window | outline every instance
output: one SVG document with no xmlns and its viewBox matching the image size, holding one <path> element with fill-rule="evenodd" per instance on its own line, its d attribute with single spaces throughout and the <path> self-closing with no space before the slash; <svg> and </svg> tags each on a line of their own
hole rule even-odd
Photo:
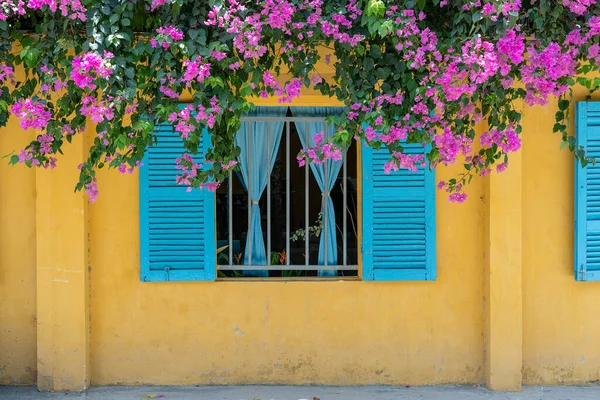
<svg viewBox="0 0 600 400">
<path fill-rule="evenodd" d="M 185 187 L 177 185 L 175 160 L 184 151 L 181 139 L 170 125 L 159 126 L 155 133 L 158 143 L 148 149 L 140 173 L 140 280 L 148 282 L 214 280 L 218 277 L 325 277 L 357 276 L 361 267 L 363 280 L 436 280 L 435 180 L 433 171 L 423 167 L 418 172 L 400 171 L 389 174 L 383 173 L 383 164 L 390 158 L 386 148 L 376 150 L 365 145 L 352 144 L 346 151 L 343 162 L 299 167 L 295 157 L 300 149 L 320 131 L 333 135 L 333 128 L 326 126 L 325 117 L 340 110 L 333 107 L 264 107 L 247 116 L 236 139 L 241 149 L 240 170 L 232 173 L 216 192 L 196 190 L 188 193 Z M 205 152 L 211 144 L 210 135 L 204 131 L 199 152 Z M 405 144 L 405 151 L 413 153 L 424 152 L 421 145 Z"/>
<path fill-rule="evenodd" d="M 299 166 L 295 157 L 304 146 L 314 146 L 314 137 L 321 134 L 325 141 L 334 134 L 333 126 L 328 126 L 324 118 L 342 111 L 336 107 L 260 107 L 242 121 L 242 126 L 236 137 L 236 143 L 241 149 L 239 160 L 240 171 L 233 173 L 217 192 L 216 209 L 217 222 L 218 276 L 223 277 L 318 277 L 356 276 L 358 267 L 356 160 L 356 145 L 350 145 L 340 161 L 329 160 L 321 165 L 313 164 L 308 168 Z"/>
<path fill-rule="evenodd" d="M 575 266 L 575 278 L 579 281 L 600 281 L 600 164 L 588 165 L 584 168 L 575 159 L 575 183 L 574 187 L 575 221 L 575 238 L 574 242 Z M 576 108 L 576 130 L 577 144 L 584 147 L 587 155 L 600 159 L 600 102 L 579 102 Z"/>
</svg>

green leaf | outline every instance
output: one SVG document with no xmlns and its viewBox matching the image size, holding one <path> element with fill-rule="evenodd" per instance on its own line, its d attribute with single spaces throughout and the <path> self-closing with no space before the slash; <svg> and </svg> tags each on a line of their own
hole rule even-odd
<svg viewBox="0 0 600 400">
<path fill-rule="evenodd" d="M 240 90 L 240 95 L 244 97 L 250 96 L 252 93 L 252 89 L 250 83 L 246 82 L 245 82 L 242 86 Z"/>
<path fill-rule="evenodd" d="M 570 105 L 570 101 L 568 100 L 562 99 L 564 100 L 559 100 L 558 105 L 560 110 L 563 111 L 568 109 Z"/>
<path fill-rule="evenodd" d="M 383 17 L 385 14 L 385 5 L 383 1 L 381 0 L 368 0 L 367 6 L 366 9 L 366 14 L 369 18 L 370 16 Z"/>
</svg>

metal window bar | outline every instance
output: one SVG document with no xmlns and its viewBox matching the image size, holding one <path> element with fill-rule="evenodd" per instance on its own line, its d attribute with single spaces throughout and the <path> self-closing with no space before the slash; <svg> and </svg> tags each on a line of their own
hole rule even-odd
<svg viewBox="0 0 600 400">
<path fill-rule="evenodd" d="M 322 202 L 322 208 L 324 208 L 324 213 L 322 216 L 322 220 L 324 223 L 324 232 L 325 236 L 324 251 L 324 263 L 326 267 L 328 264 L 328 209 L 329 185 L 329 168 L 330 160 L 327 160 L 324 164 L 324 186 Z M 323 122 L 323 141 L 327 143 L 328 137 L 328 127 L 326 122 Z"/>
<path fill-rule="evenodd" d="M 348 211 L 347 202 L 347 157 L 346 150 L 343 154 L 343 167 L 342 165 L 343 173 L 342 183 L 343 197 L 343 261 L 342 265 L 345 266 L 347 265 L 347 215 Z"/>
<path fill-rule="evenodd" d="M 233 265 L 233 174 L 229 171 L 228 194 L 228 235 L 229 261 L 227 265 L 219 265 L 219 270 L 308 270 L 312 271 L 325 270 L 357 271 L 358 265 L 347 265 L 347 161 L 345 151 L 343 156 L 342 177 L 343 209 L 343 225 L 342 240 L 343 250 L 342 263 L 338 261 L 337 265 L 329 265 L 328 252 L 328 226 L 326 222 L 328 218 L 329 176 L 329 162 L 324 163 L 324 190 L 322 196 L 322 205 L 325 209 L 322 218 L 324 225 L 325 243 L 324 265 L 311 265 L 309 257 L 310 247 L 310 234 L 309 205 L 310 197 L 309 188 L 310 176 L 309 165 L 305 165 L 305 246 L 304 265 L 296 264 L 291 264 L 290 245 L 291 184 L 290 179 L 290 123 L 305 123 L 305 142 L 310 148 L 309 122 L 322 122 L 324 127 L 323 134 L 323 141 L 328 140 L 328 127 L 324 118 L 314 117 L 243 117 L 241 122 L 247 124 L 248 169 L 250 173 L 252 162 L 252 122 L 266 122 L 267 150 L 267 166 L 270 171 L 271 157 L 270 149 L 271 137 L 271 122 L 284 122 L 286 143 L 285 150 L 286 184 L 285 248 L 286 250 L 285 265 L 271 265 L 271 241 L 272 237 L 271 226 L 271 176 L 270 172 L 267 181 L 267 265 L 252 265 L 252 236 L 248 240 L 248 265 Z M 252 218 L 251 214 L 253 202 L 250 195 L 252 188 L 252 174 L 248 173 L 247 191 L 248 195 L 248 230 L 251 226 Z"/>
<path fill-rule="evenodd" d="M 248 144 L 247 142 L 248 150 L 248 161 L 247 159 L 248 167 L 247 179 L 248 207 L 248 216 L 247 234 L 249 238 L 247 242 L 249 247 L 245 250 L 248 252 L 248 264 L 252 264 L 252 237 L 253 236 L 249 235 L 252 222 L 252 202 L 251 198 L 252 188 L 252 172 L 251 163 L 252 162 L 251 151 L 252 123 L 248 122 Z"/>
<path fill-rule="evenodd" d="M 305 165 L 305 266 L 308 268 L 310 260 L 310 248 L 309 244 L 310 240 L 310 233 L 309 226 L 310 228 L 309 213 L 309 178 L 310 174 L 309 169 L 311 168 L 307 165 Z M 309 136 L 309 129 L 308 120 L 305 123 L 305 142 L 307 147 L 310 147 Z"/>
<path fill-rule="evenodd" d="M 291 191 L 290 182 L 290 122 L 286 120 L 285 124 L 286 128 L 286 156 L 285 154 L 286 161 L 286 266 L 290 266 L 290 189 Z"/>
<path fill-rule="evenodd" d="M 233 174 L 230 169 L 229 174 L 228 181 L 228 245 L 229 263 L 228 261 L 229 266 L 233 265 L 233 245 L 232 247 L 233 241 Z"/>
<path fill-rule="evenodd" d="M 270 266 L 271 264 L 271 177 L 270 170 L 271 166 L 270 135 L 270 127 L 271 123 L 267 122 L 266 132 L 267 138 L 267 147 L 266 151 L 267 155 L 267 194 L 267 251 L 266 255 L 267 261 L 267 265 Z"/>
</svg>

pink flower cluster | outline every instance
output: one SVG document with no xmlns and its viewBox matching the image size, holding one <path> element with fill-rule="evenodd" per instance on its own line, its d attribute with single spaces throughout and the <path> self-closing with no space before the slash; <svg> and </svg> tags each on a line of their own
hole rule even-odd
<svg viewBox="0 0 600 400">
<path fill-rule="evenodd" d="M 5 64 L 1 64 L 0 67 L 0 84 L 4 84 L 9 79 L 14 86 L 15 79 L 14 81 L 14 72 L 13 68 Z"/>
<path fill-rule="evenodd" d="M 125 163 L 121 163 L 117 169 L 121 174 L 132 174 L 135 170 L 135 168 L 139 168 L 144 165 L 139 160 L 135 162 L 135 167 L 127 166 L 129 165 Z"/>
<path fill-rule="evenodd" d="M 108 132 L 105 130 L 98 132 L 97 135 L 98 138 L 104 146 L 109 146 L 110 142 L 108 136 Z"/>
<path fill-rule="evenodd" d="M 42 82 L 46 82 L 39 87 L 43 94 L 47 94 L 47 92 L 53 91 L 57 92 L 64 88 L 68 86 L 68 82 L 62 81 L 56 77 L 53 69 L 44 64 L 40 68 L 40 77 Z"/>
<path fill-rule="evenodd" d="M 328 160 L 338 161 L 342 161 L 344 150 L 330 143 L 325 143 L 323 140 L 323 130 L 321 132 L 313 136 L 312 141 L 315 145 L 301 150 L 297 157 L 297 160 L 300 166 L 306 166 L 306 160 L 318 165 L 322 164 Z"/>
<path fill-rule="evenodd" d="M 90 202 L 96 202 L 99 191 L 98 193 L 97 178 L 93 177 L 91 182 L 85 185 L 85 190 Z"/>
<path fill-rule="evenodd" d="M 185 69 L 183 77 L 183 80 L 189 82 L 195 80 L 201 84 L 205 79 L 211 75 L 210 69 L 212 64 L 208 63 L 203 63 L 202 57 L 198 56 L 193 60 L 185 60 L 183 64 Z"/>
<path fill-rule="evenodd" d="M 275 95 L 279 97 L 278 102 L 281 103 L 291 103 L 295 97 L 300 97 L 301 92 L 302 82 L 297 78 L 293 78 L 288 82 L 282 86 L 280 82 L 274 77 L 270 71 L 265 71 L 263 74 L 263 82 L 266 88 L 272 89 Z M 261 96 L 265 98 L 268 97 L 268 93 L 265 89 L 261 92 Z"/>
<path fill-rule="evenodd" d="M 158 7 L 167 4 L 171 4 L 175 1 L 173 0 L 152 0 L 151 7 L 150 6 L 152 12 L 153 11 Z"/>
<path fill-rule="evenodd" d="M 183 31 L 173 26 L 165 26 L 157 29 L 158 37 L 156 38 L 151 38 L 150 41 L 152 47 L 155 48 L 160 44 L 163 49 L 166 50 L 169 48 L 171 43 L 174 42 L 183 40 L 184 36 Z"/>
<path fill-rule="evenodd" d="M 156 30 L 157 33 L 163 35 L 168 36 L 174 41 L 184 40 L 182 39 L 184 38 L 183 31 L 173 26 L 163 26 L 165 27 L 161 27 Z"/>
<path fill-rule="evenodd" d="M 175 160 L 176 164 L 176 169 L 182 173 L 176 177 L 177 184 L 182 185 L 188 185 L 187 191 L 192 191 L 192 180 L 197 177 L 198 171 L 202 166 L 202 164 L 196 162 L 191 154 L 187 153 L 183 153 L 181 157 Z"/>
<path fill-rule="evenodd" d="M 222 110 L 216 97 L 210 98 L 210 107 L 207 108 L 201 104 L 196 108 L 191 104 L 188 105 L 178 113 L 172 113 L 168 118 L 169 122 L 173 123 L 175 131 L 179 133 L 183 139 L 188 139 L 191 133 L 196 131 L 196 127 L 194 123 L 208 126 L 209 128 L 213 128 L 215 124 L 217 115 L 221 114 Z"/>
<path fill-rule="evenodd" d="M 510 62 L 514 65 L 518 65 L 522 63 L 524 59 L 525 44 L 523 35 L 518 34 L 513 28 L 505 33 L 505 36 L 499 39 L 496 45 L 499 57 L 501 75 L 505 76 L 510 70 Z"/>
<path fill-rule="evenodd" d="M 72 70 L 70 76 L 74 83 L 79 87 L 83 89 L 94 90 L 97 86 L 93 83 L 97 78 L 108 79 L 113 73 L 114 67 L 109 61 L 114 57 L 112 53 L 105 51 L 104 53 L 104 57 L 97 53 L 93 52 L 88 52 L 74 58 L 72 62 Z"/>
<path fill-rule="evenodd" d="M 293 16 L 297 9 L 286 0 L 266 0 L 260 13 L 265 19 L 266 24 L 267 24 L 273 28 L 285 30 L 290 25 Z"/>
<path fill-rule="evenodd" d="M 218 61 L 220 61 L 227 57 L 227 54 L 224 52 L 215 51 L 211 51 L 210 54 L 210 56 L 214 58 Z"/>
<path fill-rule="evenodd" d="M 445 190 L 449 195 L 448 199 L 452 202 L 458 203 L 462 203 L 466 200 L 468 196 L 466 193 L 462 192 L 463 188 L 461 183 L 457 183 L 452 185 L 444 181 L 440 181 L 437 186 L 438 190 Z"/>
<path fill-rule="evenodd" d="M 421 30 L 418 25 L 418 22 L 424 19 L 424 13 L 416 16 L 413 10 L 404 10 L 401 16 L 395 19 L 396 28 L 395 33 L 399 40 L 395 48 L 401 55 L 403 60 L 405 61 L 413 68 L 432 66 L 429 59 L 433 58 L 435 62 L 441 62 L 442 58 L 441 54 L 437 49 L 438 39 L 436 34 L 428 29 Z"/>
<path fill-rule="evenodd" d="M 188 153 L 184 153 L 182 156 L 176 159 L 176 169 L 182 173 L 176 177 L 176 183 L 180 185 L 184 185 L 188 186 L 186 190 L 189 192 L 192 191 L 193 183 L 198 177 L 198 172 L 202 168 L 202 164 L 195 161 L 193 156 Z M 220 182 L 216 181 L 211 181 L 199 184 L 199 188 L 214 191 L 220 186 Z"/>
<path fill-rule="evenodd" d="M 82 100 L 82 105 L 80 109 L 82 115 L 90 117 L 93 123 L 99 123 L 105 120 L 112 120 L 114 117 L 114 109 L 108 105 L 108 101 L 98 101 L 92 96 L 85 96 Z"/>
<path fill-rule="evenodd" d="M 260 43 L 264 29 L 278 29 L 290 37 L 300 40 L 304 38 L 303 28 L 307 37 L 312 37 L 314 29 L 320 28 L 324 35 L 341 43 L 348 43 L 352 46 L 356 46 L 365 39 L 365 35 L 357 34 L 351 35 L 345 31 L 353 27 L 353 22 L 363 13 L 357 6 L 357 0 L 350 0 L 346 7 L 349 14 L 334 14 L 330 20 L 323 16 L 323 0 L 308 0 L 297 7 L 287 0 L 264 0 L 260 11 L 247 13 L 247 8 L 240 2 L 234 0 L 229 2 L 228 7 L 216 6 L 209 12 L 206 25 L 226 29 L 228 33 L 236 34 L 233 41 L 235 47 L 242 55 L 242 59 L 257 58 L 265 54 L 267 47 Z M 302 11 L 309 14 L 305 22 L 294 22 L 293 18 L 297 11 Z M 302 50 L 302 46 L 297 47 L 284 39 L 285 46 L 281 47 L 283 53 L 292 48 Z"/>
<path fill-rule="evenodd" d="M 508 18 L 511 12 L 518 12 L 522 7 L 521 0 L 503 0 L 502 2 L 494 1 L 487 1 L 477 0 L 473 2 L 465 2 L 462 9 L 466 11 L 477 8 L 480 9 L 482 15 L 489 16 L 491 21 L 496 22 L 501 14 Z M 447 1 L 443 1 L 443 3 L 447 3 Z"/>
<path fill-rule="evenodd" d="M 34 158 L 32 146 L 31 145 L 20 151 L 18 155 L 18 162 L 23 163 L 29 166 L 42 166 L 47 169 L 47 168 L 54 169 L 56 166 L 57 159 L 55 157 L 51 157 L 45 158 L 42 163 L 36 158 Z M 47 154 L 52 152 L 51 147 L 47 144 L 55 140 L 51 137 L 40 136 L 37 140 L 44 145 L 40 147 L 40 153 L 42 150 Z"/>
<path fill-rule="evenodd" d="M 18 155 L 19 163 L 26 163 L 30 161 L 32 164 L 39 165 L 39 161 L 38 160 L 33 158 L 33 151 L 29 145 L 27 148 L 21 150 L 21 151 Z"/>
<path fill-rule="evenodd" d="M 162 85 L 159 87 L 159 91 L 166 96 L 171 98 L 178 99 L 179 97 L 178 93 L 176 92 L 171 88 L 168 86 Z"/>
<path fill-rule="evenodd" d="M 87 9 L 82 5 L 80 0 L 28 0 L 27 7 L 32 10 L 41 10 L 45 6 L 47 6 L 51 12 L 56 12 L 59 8 L 62 16 L 72 19 L 78 19 L 81 21 L 86 21 L 86 14 Z M 23 2 L 19 0 L 21 5 Z M 8 0 L 12 3 L 14 1 Z M 18 13 L 24 16 L 24 14 Z"/>
<path fill-rule="evenodd" d="M 43 103 L 35 101 L 31 99 L 20 99 L 14 103 L 11 110 L 13 114 L 20 119 L 20 126 L 25 130 L 29 129 L 30 127 L 36 129 L 41 130 L 45 129 L 53 114 L 47 109 Z"/>
<path fill-rule="evenodd" d="M 221 166 L 223 170 L 227 171 L 234 167 L 238 164 L 238 161 L 234 160 L 229 160 L 231 161 L 221 163 Z"/>
<path fill-rule="evenodd" d="M 40 147 L 39 152 L 42 154 L 48 154 L 52 153 L 52 149 L 51 145 L 54 141 L 54 137 L 48 134 L 45 134 L 38 136 L 37 140 L 38 140 Z"/>
<path fill-rule="evenodd" d="M 12 15 L 17 15 L 24 16 L 27 12 L 25 6 L 31 10 L 41 10 L 45 5 L 53 13 L 60 9 L 62 16 L 71 19 L 77 19 L 81 21 L 86 21 L 86 8 L 82 5 L 80 0 L 27 0 L 27 4 L 24 0 L 2 0 L 0 3 L 0 20 L 5 20 Z"/>
<path fill-rule="evenodd" d="M 3 0 L 0 3 L 0 20 L 6 21 L 10 16 L 15 15 L 26 15 L 25 4 L 25 0 Z"/>
<path fill-rule="evenodd" d="M 362 14 L 362 10 L 357 7 L 357 0 L 350 0 L 346 6 L 347 14 L 334 13 L 329 21 L 322 16 L 323 11 L 322 6 L 323 2 L 312 2 L 313 12 L 307 19 L 307 24 L 313 28 L 319 26 L 325 36 L 332 38 L 340 43 L 349 43 L 353 48 L 365 40 L 365 36 L 360 34 L 351 35 L 344 31 L 352 28 L 355 22 Z"/>
<path fill-rule="evenodd" d="M 392 158 L 384 164 L 384 171 L 387 175 L 393 171 L 398 171 L 399 169 L 403 169 L 415 172 L 417 171 L 419 167 L 424 167 L 425 163 L 424 154 L 419 154 L 415 155 L 402 153 L 397 151 L 392 151 Z"/>
<path fill-rule="evenodd" d="M 548 97 L 552 95 L 556 96 L 560 96 L 568 90 L 568 86 L 564 83 L 560 83 L 560 79 L 571 77 L 576 74 L 577 56 L 574 52 L 569 50 L 563 52 L 563 48 L 557 43 L 550 43 L 548 46 L 540 50 L 531 45 L 528 50 L 527 63 L 521 68 L 522 80 L 526 85 L 527 93 L 525 100 L 529 105 L 546 105 L 548 102 Z"/>
<path fill-rule="evenodd" d="M 446 165 L 452 164 L 456 163 L 458 155 L 462 153 L 464 156 L 468 156 L 472 151 L 472 139 L 460 134 L 455 133 L 447 127 L 440 133 L 436 133 L 433 138 L 434 143 L 439 150 L 440 154 L 439 162 Z"/>
<path fill-rule="evenodd" d="M 597 0 L 562 0 L 562 4 L 566 7 L 569 7 L 569 10 L 574 13 L 580 15 L 584 15 L 589 7 L 597 3 Z"/>
<path fill-rule="evenodd" d="M 486 148 L 490 148 L 494 145 L 496 145 L 500 148 L 506 153 L 518 151 L 521 147 L 521 139 L 513 128 L 509 127 L 508 129 L 501 131 L 494 129 L 488 132 L 483 133 L 480 138 L 481 146 Z"/>
<path fill-rule="evenodd" d="M 168 73 L 166 76 L 160 79 L 160 84 L 159 91 L 166 96 L 171 98 L 178 99 L 179 95 L 176 90 L 173 89 L 174 86 L 177 90 L 177 86 L 178 80 L 174 78 L 172 74 Z"/>
</svg>

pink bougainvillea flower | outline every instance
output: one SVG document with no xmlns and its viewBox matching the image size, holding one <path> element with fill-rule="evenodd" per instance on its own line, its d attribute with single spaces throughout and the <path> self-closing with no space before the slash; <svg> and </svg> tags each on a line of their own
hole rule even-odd
<svg viewBox="0 0 600 400">
<path fill-rule="evenodd" d="M 36 102 L 31 99 L 21 99 L 14 103 L 11 110 L 13 114 L 19 118 L 21 127 L 25 130 L 29 129 L 31 127 L 35 129 L 42 130 L 47 126 L 49 121 L 52 117 L 52 113 L 46 109 L 44 104 L 40 102 Z"/>
<path fill-rule="evenodd" d="M 100 78 L 107 79 L 113 74 L 114 66 L 109 62 L 112 57 L 112 53 L 107 52 L 103 58 L 100 54 L 93 52 L 88 52 L 74 58 L 72 64 L 71 78 L 77 86 L 83 89 L 94 90 L 96 87 L 93 80 Z"/>
<path fill-rule="evenodd" d="M 205 78 L 209 77 L 212 74 L 210 73 L 211 63 L 202 63 L 202 57 L 198 56 L 193 60 L 185 60 L 183 64 L 185 71 L 183 76 L 183 80 L 188 82 L 194 80 L 201 83 L 203 82 Z"/>
<path fill-rule="evenodd" d="M 96 202 L 99 191 L 98 193 L 97 179 L 94 177 L 91 182 L 85 185 L 85 189 L 86 193 L 89 197 L 89 201 L 92 202 Z"/>
</svg>

